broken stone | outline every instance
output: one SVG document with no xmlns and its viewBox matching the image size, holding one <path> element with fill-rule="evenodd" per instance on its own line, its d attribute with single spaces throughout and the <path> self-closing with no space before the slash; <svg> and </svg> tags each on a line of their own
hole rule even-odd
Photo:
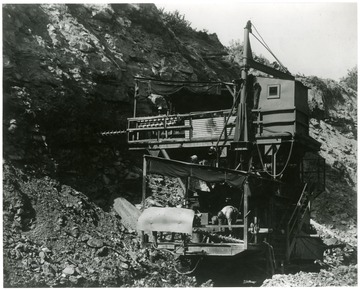
<svg viewBox="0 0 360 290">
<path fill-rule="evenodd" d="M 38 266 L 38 265 L 36 261 L 32 260 L 30 263 L 30 267 L 34 269 L 39 267 Z"/>
<path fill-rule="evenodd" d="M 70 276 L 69 279 L 70 282 L 76 284 L 78 283 L 78 278 L 74 276 Z"/>
<path fill-rule="evenodd" d="M 334 245 L 336 244 L 338 240 L 335 238 L 326 238 L 328 239 L 324 239 L 324 243 L 327 245 Z"/>
<path fill-rule="evenodd" d="M 40 259 L 45 259 L 46 256 L 44 252 L 42 250 L 39 254 Z"/>
<path fill-rule="evenodd" d="M 128 262 L 127 258 L 126 258 L 123 256 L 119 254 L 118 257 L 121 262 Z"/>
<path fill-rule="evenodd" d="M 91 238 L 93 239 L 90 239 L 87 241 L 87 245 L 90 247 L 95 248 L 99 248 L 103 247 L 104 244 L 102 240 L 94 238 Z"/>
<path fill-rule="evenodd" d="M 56 274 L 57 271 L 58 273 L 58 267 L 56 265 L 52 264 L 50 264 L 50 266 Z"/>
<path fill-rule="evenodd" d="M 90 235 L 86 234 L 81 237 L 81 241 L 84 242 L 88 241 L 91 237 Z"/>
<path fill-rule="evenodd" d="M 55 274 L 56 273 L 49 263 L 45 262 L 42 266 L 43 271 L 45 275 L 50 276 L 52 276 L 52 278 Z"/>
<path fill-rule="evenodd" d="M 50 253 L 52 251 L 46 247 L 43 248 L 42 249 L 41 248 L 42 252 L 46 253 Z"/>
<path fill-rule="evenodd" d="M 65 219 L 61 217 L 57 220 L 57 224 L 61 226 L 64 226 L 65 224 Z"/>
<path fill-rule="evenodd" d="M 67 280 L 66 278 L 62 277 L 61 276 L 59 283 L 61 284 L 65 284 Z"/>
<path fill-rule="evenodd" d="M 25 245 L 23 243 L 19 243 L 15 248 L 15 250 L 21 250 L 19 251 L 23 250 Z"/>
<path fill-rule="evenodd" d="M 119 262 L 119 267 L 121 267 L 123 269 L 128 269 L 129 268 L 128 264 L 127 264 L 123 262 Z"/>
<path fill-rule="evenodd" d="M 98 256 L 107 256 L 109 252 L 109 249 L 107 247 L 103 247 L 99 249 L 96 253 Z"/>
<path fill-rule="evenodd" d="M 73 275 L 75 272 L 75 270 L 73 266 L 68 266 L 63 270 L 63 274 L 69 275 Z"/>
<path fill-rule="evenodd" d="M 79 228 L 77 227 L 73 227 L 71 230 L 70 234 L 74 237 L 76 238 L 79 237 L 80 233 Z"/>
</svg>

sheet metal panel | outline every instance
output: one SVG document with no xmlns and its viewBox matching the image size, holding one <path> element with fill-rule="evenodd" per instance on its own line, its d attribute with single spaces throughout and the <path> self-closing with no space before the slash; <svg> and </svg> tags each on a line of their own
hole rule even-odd
<svg viewBox="0 0 360 290">
<path fill-rule="evenodd" d="M 256 77 L 261 87 L 261 90 L 259 102 L 259 108 L 266 110 L 278 109 L 279 110 L 284 109 L 291 108 L 295 106 L 295 85 L 294 81 L 289 80 L 285 80 L 273 78 L 266 78 Z M 279 98 L 269 98 L 268 94 L 268 90 L 269 86 L 273 86 L 274 85 L 280 85 L 280 91 Z"/>
<path fill-rule="evenodd" d="M 185 136 L 187 138 L 191 137 L 192 138 L 218 138 L 222 131 L 226 121 L 227 116 L 223 117 L 206 118 L 196 119 L 191 120 L 191 124 L 189 120 L 185 120 L 185 125 L 192 125 L 192 133 L 190 136 L 190 132 L 186 131 Z M 226 129 L 226 135 L 233 139 L 235 129 L 236 128 L 232 127 Z M 228 124 L 234 124 L 236 116 L 231 116 L 229 120 Z M 223 132 L 222 139 L 225 139 L 225 134 Z"/>
<path fill-rule="evenodd" d="M 260 95 L 258 108 L 262 111 L 261 121 L 264 122 L 259 126 L 263 129 L 261 135 L 265 136 L 280 133 L 288 132 L 294 134 L 305 136 L 308 136 L 308 117 L 307 88 L 297 81 L 289 80 L 285 80 L 273 78 L 257 77 L 257 80 L 262 88 Z M 272 86 L 278 86 L 279 90 L 279 94 L 278 97 L 269 96 L 269 92 L 268 88 Z M 293 108 L 293 111 L 289 110 Z"/>
</svg>

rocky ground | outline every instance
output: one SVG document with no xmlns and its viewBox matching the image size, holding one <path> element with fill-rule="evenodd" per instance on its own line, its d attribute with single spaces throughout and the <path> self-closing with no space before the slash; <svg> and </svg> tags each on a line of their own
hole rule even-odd
<svg viewBox="0 0 360 290">
<path fill-rule="evenodd" d="M 4 287 L 146 287 L 180 287 L 196 286 L 195 278 L 179 275 L 172 268 L 173 259 L 169 259 L 169 253 L 156 252 L 149 249 L 140 249 L 136 232 L 123 226 L 120 221 L 120 217 L 113 211 L 106 212 L 94 204 L 82 193 L 49 177 L 38 178 L 28 175 L 22 170 L 5 163 L 4 168 L 4 200 L 3 204 L 4 224 L 3 246 L 4 258 Z"/>
<path fill-rule="evenodd" d="M 301 271 L 295 274 L 291 274 L 285 275 L 278 274 L 273 276 L 272 279 L 267 280 L 266 279 L 262 285 L 264 287 L 314 287 L 345 286 L 357 286 L 357 265 L 352 265 L 348 266 L 340 266 L 334 269 L 329 270 L 325 270 L 321 269 L 319 273 L 315 272 L 305 272 Z"/>
</svg>

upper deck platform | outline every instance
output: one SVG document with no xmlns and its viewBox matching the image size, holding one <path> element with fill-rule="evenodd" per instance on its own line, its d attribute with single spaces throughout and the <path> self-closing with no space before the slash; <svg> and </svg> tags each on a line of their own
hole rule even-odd
<svg viewBox="0 0 360 290">
<path fill-rule="evenodd" d="M 239 97 L 243 87 L 243 81 L 230 83 L 218 82 L 209 83 L 173 82 L 140 78 L 136 79 L 134 103 L 134 117 L 128 119 L 127 139 L 130 150 L 151 150 L 185 148 L 202 148 L 206 147 L 229 148 L 233 150 L 249 150 L 249 144 L 254 142 L 260 145 L 272 145 L 293 140 L 303 146 L 309 151 L 319 150 L 320 144 L 309 136 L 309 114 L 307 100 L 307 88 L 295 80 L 251 76 L 248 81 L 249 92 L 243 104 Z M 148 110 L 149 116 L 137 116 L 137 108 L 144 115 L 144 108 L 150 104 L 154 107 Z M 246 134 L 246 138 L 240 137 Z"/>
<path fill-rule="evenodd" d="M 233 140 L 235 128 L 235 118 L 237 117 L 228 110 L 218 110 L 220 111 L 200 112 L 195 112 L 187 114 L 165 115 L 129 118 L 127 131 L 129 148 L 133 150 L 142 149 L 160 149 L 215 146 L 219 141 L 222 146 L 230 146 L 230 142 Z"/>
<path fill-rule="evenodd" d="M 129 118 L 128 123 L 127 135 L 129 148 L 131 150 L 137 150 L 148 149 L 152 150 L 219 146 L 230 148 L 234 140 L 234 135 L 236 127 L 236 115 L 229 110 L 219 110 L 221 111 L 201 112 L 197 112 L 186 114 L 164 115 Z M 293 139 L 309 149 L 310 151 L 319 149 L 320 143 L 307 135 L 301 133 L 308 130 L 308 125 L 297 116 L 300 114 L 295 107 L 285 109 L 271 110 L 253 110 L 254 117 L 253 122 L 254 140 L 258 144 L 269 144 L 285 142 Z"/>
</svg>

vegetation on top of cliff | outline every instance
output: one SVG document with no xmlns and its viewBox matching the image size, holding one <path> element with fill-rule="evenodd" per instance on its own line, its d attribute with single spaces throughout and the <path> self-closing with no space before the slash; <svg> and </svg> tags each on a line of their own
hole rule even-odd
<svg viewBox="0 0 360 290">
<path fill-rule="evenodd" d="M 162 7 L 160 10 L 159 8 L 159 13 L 165 24 L 176 34 L 180 34 L 190 32 L 194 31 L 193 30 L 191 26 L 191 22 L 185 19 L 185 15 L 180 14 L 180 13 L 177 9 L 173 12 L 166 12 Z"/>
<path fill-rule="evenodd" d="M 355 91 L 357 91 L 357 85 L 358 75 L 357 66 L 356 66 L 351 69 L 348 70 L 348 75 L 342 78 L 341 77 L 341 82 L 345 83 L 347 86 Z"/>
</svg>

